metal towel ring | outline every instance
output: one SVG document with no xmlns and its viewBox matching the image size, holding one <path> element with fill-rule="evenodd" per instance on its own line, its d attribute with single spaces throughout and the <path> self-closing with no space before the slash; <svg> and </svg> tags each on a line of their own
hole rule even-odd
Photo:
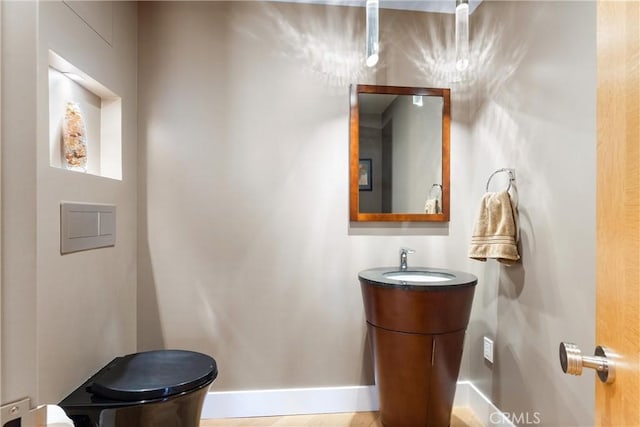
<svg viewBox="0 0 640 427">
<path fill-rule="evenodd" d="M 430 189 L 429 192 L 428 197 L 432 197 L 432 194 L 434 187 L 439 188 L 440 192 L 440 196 L 442 196 L 443 190 L 443 188 L 441 184 L 433 184 Z"/>
<path fill-rule="evenodd" d="M 491 180 L 496 174 L 505 172 L 509 174 L 509 181 L 508 186 L 506 190 L 507 192 L 511 189 L 512 185 L 512 182 L 515 181 L 515 177 L 514 170 L 512 169 L 506 168 L 502 168 L 493 172 L 488 179 L 487 183 L 486 184 L 486 190 L 488 193 L 489 189 L 489 185 Z"/>
</svg>

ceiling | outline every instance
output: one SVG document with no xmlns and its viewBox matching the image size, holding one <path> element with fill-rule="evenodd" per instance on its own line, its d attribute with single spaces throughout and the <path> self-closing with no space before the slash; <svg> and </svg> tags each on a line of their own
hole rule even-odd
<svg viewBox="0 0 640 427">
<path fill-rule="evenodd" d="M 380 8 L 402 10 L 406 10 L 426 12 L 449 13 L 455 13 L 456 0 L 379 0 Z M 268 0 L 270 1 L 296 3 L 322 4 L 344 6 L 359 6 L 364 7 L 366 0 Z M 483 0 L 469 0 L 470 13 L 472 13 Z"/>
</svg>

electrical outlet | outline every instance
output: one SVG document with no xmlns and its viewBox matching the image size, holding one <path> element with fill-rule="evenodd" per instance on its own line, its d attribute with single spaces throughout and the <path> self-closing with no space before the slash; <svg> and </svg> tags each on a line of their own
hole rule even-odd
<svg viewBox="0 0 640 427">
<path fill-rule="evenodd" d="M 493 363 L 493 341 L 489 338 L 485 336 L 484 339 L 483 353 L 484 357 L 488 362 Z"/>
</svg>

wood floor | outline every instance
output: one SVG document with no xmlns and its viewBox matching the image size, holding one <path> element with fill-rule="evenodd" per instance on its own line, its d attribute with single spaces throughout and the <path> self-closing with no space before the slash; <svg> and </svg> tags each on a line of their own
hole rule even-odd
<svg viewBox="0 0 640 427">
<path fill-rule="evenodd" d="M 230 419 L 219 419 L 203 420 L 199 427 L 312 427 L 382 427 L 379 417 L 378 412 L 358 412 L 356 413 L 307 415 L 265 417 Z M 450 427 L 484 427 L 471 410 L 463 406 L 454 408 Z"/>
</svg>

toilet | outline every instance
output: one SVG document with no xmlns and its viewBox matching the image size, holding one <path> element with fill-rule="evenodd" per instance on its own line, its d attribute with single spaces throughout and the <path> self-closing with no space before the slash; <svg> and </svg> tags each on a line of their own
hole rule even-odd
<svg viewBox="0 0 640 427">
<path fill-rule="evenodd" d="M 76 427 L 199 427 L 203 403 L 209 386 L 217 376 L 217 364 L 213 358 L 205 354 L 182 350 L 159 350 L 131 354 L 116 358 L 100 370 L 58 404 L 73 421 Z"/>
</svg>

